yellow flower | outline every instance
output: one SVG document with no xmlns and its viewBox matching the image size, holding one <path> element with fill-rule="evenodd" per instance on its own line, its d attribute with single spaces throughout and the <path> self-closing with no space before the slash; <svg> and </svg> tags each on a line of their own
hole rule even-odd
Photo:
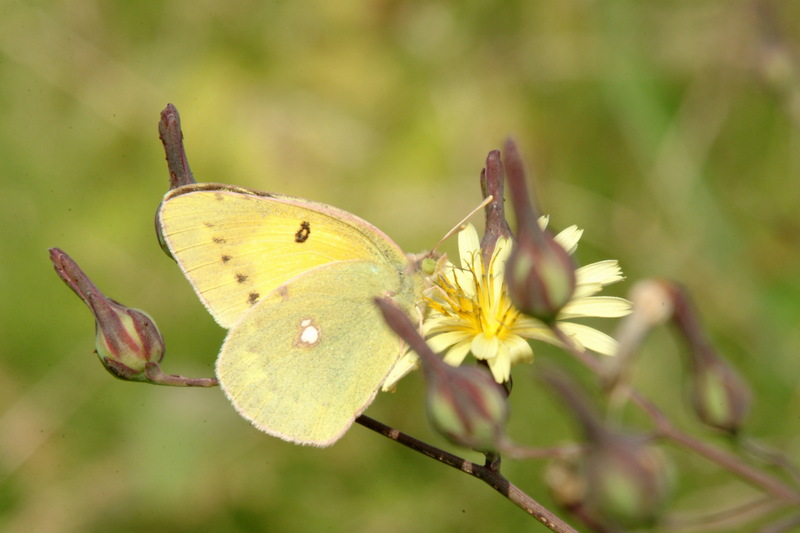
<svg viewBox="0 0 800 533">
<path fill-rule="evenodd" d="M 560 342 L 545 323 L 521 313 L 511 303 L 504 280 L 505 264 L 511 250 L 511 241 L 505 237 L 498 240 L 488 265 L 483 264 L 478 233 L 471 224 L 459 233 L 460 268 L 448 263 L 435 282 L 434 290 L 426 302 L 431 311 L 423 323 L 423 332 L 433 350 L 444 354 L 444 361 L 455 366 L 460 365 L 470 352 L 476 359 L 485 360 L 498 384 L 509 380 L 511 367 L 519 363 L 532 361 L 534 353 L 527 339 L 538 340 L 561 346 Z M 581 267 L 576 270 L 577 283 L 574 295 L 557 317 L 557 326 L 579 346 L 607 355 L 614 353 L 617 344 L 613 338 L 595 329 L 569 320 L 586 317 L 619 317 L 630 313 L 630 302 L 622 298 L 595 296 L 604 287 L 624 279 L 616 260 L 606 260 Z M 400 359 L 385 381 L 382 389 L 389 390 L 404 376 L 418 365 L 418 357 L 410 351 Z M 583 232 L 573 225 L 554 237 L 571 255 L 574 251 Z M 548 219 L 544 216 L 539 223 L 545 228 Z"/>
</svg>

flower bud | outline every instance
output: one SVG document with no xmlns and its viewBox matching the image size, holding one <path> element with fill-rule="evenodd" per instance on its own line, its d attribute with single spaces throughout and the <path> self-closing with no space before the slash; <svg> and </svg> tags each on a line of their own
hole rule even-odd
<svg viewBox="0 0 800 533">
<path fill-rule="evenodd" d="M 453 443 L 487 453 L 497 452 L 506 443 L 504 430 L 508 417 L 506 394 L 489 373 L 477 367 L 453 367 L 446 363 L 429 347 L 407 315 L 390 298 L 376 298 L 375 300 L 388 326 L 418 354 L 427 383 L 426 409 L 432 424 L 440 433 Z"/>
<path fill-rule="evenodd" d="M 664 457 L 659 450 L 649 445 L 641 438 L 606 430 L 597 438 L 592 440 L 586 461 L 586 474 L 587 488 L 586 505 L 589 512 L 604 522 L 609 522 L 628 529 L 652 526 L 665 506 L 670 490 L 669 474 Z"/>
<path fill-rule="evenodd" d="M 748 386 L 737 372 L 725 361 L 718 357 L 704 357 L 694 368 L 692 375 L 691 398 L 692 406 L 699 419 L 704 423 L 712 427 L 734 434 L 739 431 L 748 413 L 750 401 L 750 392 Z"/>
<path fill-rule="evenodd" d="M 643 438 L 626 434 L 615 428 L 609 427 L 605 419 L 591 406 L 585 393 L 564 372 L 544 366 L 541 373 L 542 378 L 561 398 L 576 417 L 587 440 L 587 450 L 583 465 L 583 472 L 585 479 L 585 490 L 578 484 L 574 492 L 564 499 L 571 509 L 584 509 L 595 520 L 628 528 L 638 527 L 652 523 L 664 506 L 669 492 L 669 479 L 665 461 L 657 449 L 650 447 Z"/>
<path fill-rule="evenodd" d="M 587 490 L 585 478 L 582 474 L 578 457 L 560 457 L 547 463 L 544 479 L 552 498 L 556 504 L 565 509 L 570 510 L 578 509 L 583 505 Z"/>
<path fill-rule="evenodd" d="M 572 259 L 563 247 L 556 242 L 550 234 L 538 229 L 540 236 L 533 236 L 528 232 L 520 232 L 507 261 L 505 278 L 512 302 L 522 312 L 547 323 L 554 321 L 561 309 L 570 301 L 576 287 L 575 266 Z"/>
<path fill-rule="evenodd" d="M 151 318 L 144 312 L 129 308 L 105 296 L 68 255 L 59 249 L 53 248 L 49 253 L 57 273 L 62 279 L 89 307 L 95 318 L 96 324 L 96 353 L 107 370 L 120 379 L 135 381 L 150 381 L 146 375 L 147 363 L 156 364 L 162 359 L 164 352 L 164 341 L 157 327 Z"/>
<path fill-rule="evenodd" d="M 691 396 L 692 406 L 699 419 L 707 425 L 734 434 L 738 432 L 742 425 L 749 409 L 751 397 L 748 385 L 730 364 L 718 354 L 708 339 L 695 312 L 688 295 L 681 287 L 673 284 L 670 288 L 674 309 L 673 320 L 688 347 L 691 369 Z"/>
<path fill-rule="evenodd" d="M 429 374 L 434 377 L 427 382 L 427 413 L 435 429 L 453 443 L 482 452 L 496 452 L 503 442 L 505 426 L 508 418 L 508 408 L 505 393 L 487 372 L 477 367 L 455 367 L 442 363 L 441 371 Z"/>
<path fill-rule="evenodd" d="M 524 168 L 515 143 L 508 141 L 505 146 L 506 172 L 518 225 L 516 240 L 511 253 L 507 261 L 505 279 L 512 302 L 522 312 L 547 323 L 553 322 L 559 312 L 571 299 L 576 285 L 575 264 L 565 249 L 557 243 L 550 233 L 542 229 L 538 222 L 539 214 L 536 202 L 529 199 Z"/>
<path fill-rule="evenodd" d="M 88 298 L 90 307 L 96 319 L 96 353 L 107 369 L 115 376 L 125 380 L 136 381 L 150 381 L 145 374 L 147 362 L 160 363 L 164 353 L 164 341 L 154 321 L 143 311 L 126 307 L 102 295 L 89 294 Z"/>
</svg>

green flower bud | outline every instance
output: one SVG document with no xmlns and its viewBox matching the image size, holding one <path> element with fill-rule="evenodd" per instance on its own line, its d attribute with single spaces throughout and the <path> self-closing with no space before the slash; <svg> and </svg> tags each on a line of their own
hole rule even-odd
<svg viewBox="0 0 800 533">
<path fill-rule="evenodd" d="M 120 379 L 135 381 L 150 381 L 146 375 L 147 367 L 155 365 L 163 358 L 165 346 L 162 336 L 152 319 L 144 312 L 129 308 L 105 296 L 91 281 L 72 259 L 60 249 L 52 248 L 49 253 L 57 273 L 62 279 L 87 305 L 95 317 L 96 325 L 96 353 L 107 370 Z"/>
<path fill-rule="evenodd" d="M 672 284 L 670 288 L 674 309 L 673 320 L 688 347 L 692 383 L 691 390 L 692 406 L 699 419 L 705 424 L 733 434 L 737 433 L 741 427 L 749 409 L 751 397 L 748 385 L 729 363 L 718 354 L 705 333 L 688 295 L 679 285 Z"/>
<path fill-rule="evenodd" d="M 136 381 L 150 381 L 145 374 L 147 362 L 159 363 L 163 357 L 165 347 L 163 339 L 156 325 L 149 315 L 139 310 L 126 307 L 102 295 L 89 294 L 89 306 L 96 318 L 96 353 L 106 368 L 115 376 L 125 380 Z"/>
<path fill-rule="evenodd" d="M 430 373 L 427 390 L 427 412 L 432 424 L 437 431 L 455 444 L 483 452 L 498 452 L 498 446 L 503 443 L 505 426 L 508 418 L 508 408 L 505 393 L 487 372 L 477 367 L 454 367 L 443 363 L 438 371 Z"/>
<path fill-rule="evenodd" d="M 547 384 L 560 396 L 576 417 L 586 438 L 586 452 L 581 471 L 585 479 L 584 485 L 572 480 L 576 487 L 572 492 L 560 495 L 560 500 L 572 510 L 579 509 L 595 521 L 617 526 L 609 531 L 616 531 L 620 526 L 627 530 L 652 524 L 665 506 L 670 487 L 668 472 L 662 455 L 643 438 L 630 435 L 609 426 L 591 405 L 585 393 L 563 372 L 545 366 L 540 373 Z M 565 477 L 570 474 L 569 470 L 560 472 Z"/>
<path fill-rule="evenodd" d="M 750 402 L 750 392 L 747 385 L 735 370 L 722 359 L 718 357 L 710 358 L 706 356 L 696 365 L 692 374 L 691 400 L 694 411 L 702 422 L 712 427 L 734 434 L 739 431 L 748 413 Z"/>
<path fill-rule="evenodd" d="M 666 505 L 670 490 L 669 474 L 664 457 L 657 449 L 645 443 L 643 439 L 608 431 L 592 442 L 586 462 L 587 490 L 586 506 L 590 513 L 603 521 L 612 523 L 627 529 L 652 526 Z"/>
<path fill-rule="evenodd" d="M 550 234 L 537 227 L 538 235 L 532 235 L 530 231 L 520 232 L 507 261 L 505 278 L 512 302 L 522 312 L 547 323 L 554 321 L 561 309 L 570 301 L 576 287 L 575 266 L 573 260 L 562 246 L 558 244 Z"/>
<path fill-rule="evenodd" d="M 505 146 L 506 172 L 518 226 L 516 239 L 511 253 L 507 261 L 505 279 L 512 302 L 522 312 L 546 323 L 552 323 L 560 311 L 569 301 L 574 293 L 576 282 L 574 262 L 565 249 L 556 242 L 550 233 L 542 229 L 539 224 L 539 210 L 536 202 L 529 199 L 524 168 L 515 143 L 508 141 Z"/>
<path fill-rule="evenodd" d="M 568 510 L 578 509 L 583 505 L 587 490 L 585 478 L 582 474 L 578 457 L 564 457 L 555 459 L 547 463 L 544 479 L 553 500 L 561 507 Z"/>
<path fill-rule="evenodd" d="M 433 427 L 453 443 L 487 453 L 494 453 L 506 443 L 504 430 L 508 417 L 506 394 L 489 373 L 477 367 L 453 367 L 446 363 L 429 347 L 407 315 L 390 298 L 376 298 L 375 302 L 379 308 L 388 326 L 418 354 L 427 383 L 426 409 Z"/>
</svg>

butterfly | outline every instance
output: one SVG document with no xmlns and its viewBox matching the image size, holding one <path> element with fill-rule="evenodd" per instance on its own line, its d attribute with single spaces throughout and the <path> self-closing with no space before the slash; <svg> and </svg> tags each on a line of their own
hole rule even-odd
<svg viewBox="0 0 800 533">
<path fill-rule="evenodd" d="M 156 221 L 160 238 L 216 321 L 229 330 L 216 363 L 216 373 L 222 390 L 240 414 L 263 432 L 300 445 L 327 446 L 337 441 L 367 407 L 403 350 L 403 342 L 387 327 L 372 299 L 389 295 L 398 306 L 410 314 L 421 301 L 428 274 L 432 274 L 431 259 L 406 255 L 385 233 L 355 215 L 323 203 L 223 184 L 197 183 L 172 189 L 162 200 Z"/>
</svg>

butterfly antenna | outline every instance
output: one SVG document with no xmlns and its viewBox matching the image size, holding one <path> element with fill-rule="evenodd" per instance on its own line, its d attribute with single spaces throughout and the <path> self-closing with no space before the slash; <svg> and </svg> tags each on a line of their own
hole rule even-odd
<svg viewBox="0 0 800 533">
<path fill-rule="evenodd" d="M 441 238 L 431 250 L 431 254 L 435 250 L 445 241 L 450 238 L 453 234 L 462 229 L 464 225 L 474 214 L 487 205 L 493 200 L 493 196 L 489 195 L 477 206 L 457 224 Z"/>
</svg>

